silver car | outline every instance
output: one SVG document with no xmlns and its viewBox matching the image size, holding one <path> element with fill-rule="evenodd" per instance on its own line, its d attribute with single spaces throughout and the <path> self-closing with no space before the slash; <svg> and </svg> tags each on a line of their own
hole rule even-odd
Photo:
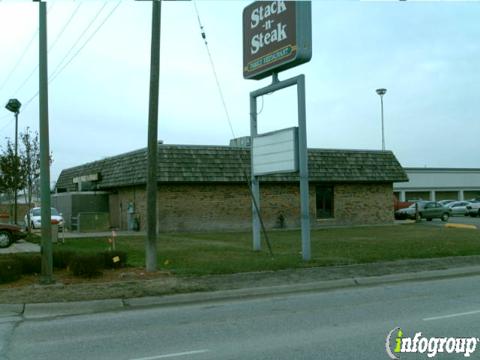
<svg viewBox="0 0 480 360">
<path fill-rule="evenodd" d="M 464 216 L 468 215 L 468 211 L 467 206 L 471 205 L 471 202 L 467 201 L 455 201 L 445 205 L 452 210 L 451 212 L 451 216 Z"/>
</svg>

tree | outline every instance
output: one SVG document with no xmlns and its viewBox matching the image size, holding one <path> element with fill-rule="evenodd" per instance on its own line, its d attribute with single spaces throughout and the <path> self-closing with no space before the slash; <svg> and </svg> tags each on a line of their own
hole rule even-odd
<svg viewBox="0 0 480 360">
<path fill-rule="evenodd" d="M 20 133 L 20 139 L 18 156 L 15 156 L 14 145 L 8 137 L 6 147 L 0 155 L 0 193 L 6 193 L 10 199 L 20 190 L 23 190 L 26 202 L 31 209 L 33 194 L 40 177 L 40 149 L 38 132 L 32 133 L 28 126 L 25 131 Z M 50 154 L 50 165 L 53 160 Z M 27 222 L 30 223 L 30 218 Z"/>
<path fill-rule="evenodd" d="M 13 199 L 16 195 L 19 189 L 23 189 L 26 183 L 25 174 L 22 168 L 22 162 L 20 156 L 15 156 L 14 144 L 7 138 L 7 145 L 0 155 L 0 187 L 2 191 L 8 195 L 8 198 Z"/>
<path fill-rule="evenodd" d="M 20 153 L 20 162 L 21 172 L 24 178 L 24 193 L 26 202 L 31 209 L 34 189 L 37 182 L 40 176 L 40 148 L 38 131 L 32 134 L 29 128 L 27 127 L 24 133 L 20 133 L 20 139 L 22 147 Z M 30 228 L 29 223 L 30 225 L 29 211 L 27 214 L 27 227 Z M 50 162 L 52 161 L 50 157 Z"/>
</svg>

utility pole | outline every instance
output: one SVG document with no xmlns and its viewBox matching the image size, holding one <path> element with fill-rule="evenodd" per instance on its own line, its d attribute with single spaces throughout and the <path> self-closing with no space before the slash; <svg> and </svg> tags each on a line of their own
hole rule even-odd
<svg viewBox="0 0 480 360">
<path fill-rule="evenodd" d="M 43 284 L 50 284 L 54 282 L 52 274 L 53 270 L 51 227 L 51 211 L 50 188 L 50 167 L 49 144 L 48 104 L 48 75 L 47 42 L 47 25 L 46 2 L 39 1 L 39 106 L 40 122 L 39 126 L 40 130 L 40 172 L 41 194 L 41 253 L 42 257 L 41 268 L 41 277 L 40 282 Z"/>
<path fill-rule="evenodd" d="M 146 249 L 146 272 L 152 272 L 157 270 L 157 249 L 156 245 L 157 237 L 157 177 L 158 121 L 159 83 L 160 57 L 161 14 L 161 0 L 152 0 L 152 25 L 151 48 L 150 82 L 149 105 L 148 132 L 147 179 L 146 194 L 147 192 L 147 235 L 145 247 Z"/>
</svg>

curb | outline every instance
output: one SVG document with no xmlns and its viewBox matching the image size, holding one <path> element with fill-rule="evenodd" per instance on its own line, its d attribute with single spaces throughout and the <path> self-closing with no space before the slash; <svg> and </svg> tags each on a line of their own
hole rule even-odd
<svg viewBox="0 0 480 360">
<path fill-rule="evenodd" d="M 109 299 L 105 300 L 96 300 L 81 302 L 46 303 L 30 304 L 26 304 L 23 313 L 23 317 L 26 319 L 37 319 L 49 317 L 80 315 L 119 310 L 123 308 L 123 304 L 121 299 Z"/>
<path fill-rule="evenodd" d="M 359 286 L 375 286 L 410 281 L 423 281 L 436 279 L 480 275 L 480 266 L 469 266 L 467 267 L 396 274 L 377 276 L 346 278 L 342 279 L 304 283 L 289 285 L 280 285 L 268 287 L 260 287 L 212 291 L 137 298 L 97 300 L 81 302 L 72 302 L 25 304 L 5 304 L 1 306 L 0 317 L 0 322 L 16 319 L 21 315 L 25 319 L 31 320 L 65 316 L 92 314 L 102 312 L 120 311 L 153 307 L 162 307 L 188 305 L 224 301 L 228 300 L 232 301 L 275 296 L 322 291 L 326 291 Z"/>
<path fill-rule="evenodd" d="M 449 228 L 457 228 L 470 229 L 477 230 L 477 226 L 475 225 L 464 224 L 452 223 L 448 223 L 444 225 L 444 227 Z"/>
</svg>

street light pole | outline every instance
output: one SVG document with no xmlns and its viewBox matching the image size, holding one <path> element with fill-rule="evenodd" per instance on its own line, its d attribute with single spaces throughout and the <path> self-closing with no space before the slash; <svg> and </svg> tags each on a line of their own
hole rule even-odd
<svg viewBox="0 0 480 360">
<path fill-rule="evenodd" d="M 8 110 L 14 113 L 15 115 L 15 150 L 14 148 L 16 167 L 16 175 L 18 175 L 19 168 L 18 159 L 18 115 L 20 110 L 21 104 L 17 99 L 10 99 L 5 107 Z M 15 187 L 14 192 L 14 224 L 17 224 L 17 187 Z"/>
<path fill-rule="evenodd" d="M 382 151 L 385 151 L 385 147 L 384 128 L 384 118 L 383 101 L 383 97 L 386 93 L 387 91 L 388 90 L 384 88 L 380 88 L 376 90 L 376 93 L 380 96 L 381 104 L 381 121 L 382 141 Z"/>
<path fill-rule="evenodd" d="M 18 145 L 18 111 L 16 111 L 15 114 L 15 159 L 17 167 L 17 175 L 18 173 Z M 15 186 L 14 197 L 14 224 L 17 224 L 17 206 L 18 208 L 17 199 L 17 185 Z"/>
</svg>

